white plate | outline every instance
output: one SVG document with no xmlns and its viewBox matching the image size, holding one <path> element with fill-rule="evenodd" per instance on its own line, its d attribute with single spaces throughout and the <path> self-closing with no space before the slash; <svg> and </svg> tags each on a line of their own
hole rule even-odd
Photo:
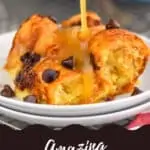
<svg viewBox="0 0 150 150">
<path fill-rule="evenodd" d="M 147 110 L 145 109 L 150 109 L 150 102 L 147 102 L 145 103 L 132 108 L 117 112 L 103 115 L 86 116 L 82 117 L 49 117 L 34 115 L 26 113 L 19 112 L 3 107 L 0 106 L 0 112 L 8 116 L 9 117 L 22 121 L 26 122 L 30 124 L 39 124 L 54 127 L 64 127 L 73 124 L 78 124 L 90 127 L 90 126 L 99 125 L 99 126 L 102 125 L 112 123 L 114 123 L 118 121 L 132 117 L 137 114 L 141 112 Z"/>
<path fill-rule="evenodd" d="M 113 101 L 94 104 L 83 105 L 69 106 L 56 106 L 52 105 L 36 104 L 27 103 L 11 99 L 10 99 L 0 96 L 0 104 L 7 107 L 15 110 L 39 115 L 59 116 L 80 116 L 87 115 L 102 114 L 120 110 L 139 104 L 142 102 L 146 101 L 150 96 L 150 90 L 149 92 L 150 87 L 149 80 L 150 69 L 150 65 L 149 65 L 144 73 L 141 78 L 141 81 L 140 88 L 145 91 L 141 94 L 131 97 L 127 97 L 121 98 L 118 100 Z M 16 32 L 12 32 L 10 33 L 4 34 L 0 36 L 0 44 L 1 48 L 0 57 L 0 66 L 2 66 L 6 57 L 7 56 L 10 49 L 12 40 L 15 33 Z M 7 76 L 2 73 L 0 73 L 0 83 L 5 83 L 9 82 Z M 145 37 L 143 37 L 145 41 L 149 44 L 150 44 L 150 40 Z"/>
</svg>

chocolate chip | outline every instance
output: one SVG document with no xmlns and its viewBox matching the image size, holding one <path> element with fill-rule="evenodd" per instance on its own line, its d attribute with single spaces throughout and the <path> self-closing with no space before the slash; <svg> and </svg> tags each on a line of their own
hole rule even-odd
<svg viewBox="0 0 150 150">
<path fill-rule="evenodd" d="M 42 75 L 42 79 L 47 83 L 48 83 L 52 82 L 58 78 L 59 74 L 59 72 L 55 70 L 49 69 L 48 69 L 44 71 Z"/>
<path fill-rule="evenodd" d="M 22 99 L 26 102 L 35 103 L 37 103 L 37 99 L 36 96 L 32 95 L 30 95 L 25 97 Z"/>
<path fill-rule="evenodd" d="M 36 64 L 40 59 L 41 58 L 39 54 L 27 52 L 27 54 L 26 52 L 23 56 L 22 55 L 20 59 L 24 65 L 25 66 L 32 66 Z"/>
<path fill-rule="evenodd" d="M 33 66 L 31 65 L 24 65 L 22 70 L 23 72 L 27 72 L 31 71 Z"/>
<path fill-rule="evenodd" d="M 110 19 L 108 23 L 106 25 L 106 29 L 109 29 L 120 28 L 120 25 L 116 20 Z"/>
<path fill-rule="evenodd" d="M 94 56 L 91 52 L 90 56 L 90 60 L 94 70 L 99 70 L 101 68 L 96 64 Z"/>
<path fill-rule="evenodd" d="M 133 92 L 132 92 L 131 96 L 137 95 L 141 93 L 142 93 L 144 92 L 137 87 L 135 87 Z"/>
<path fill-rule="evenodd" d="M 26 71 L 28 70 L 23 70 L 21 71 L 20 71 L 16 77 L 15 81 L 15 85 L 21 90 L 24 90 L 26 88 L 31 89 L 33 87 L 36 75 L 33 71 L 30 70 Z"/>
<path fill-rule="evenodd" d="M 20 60 L 23 62 L 30 57 L 30 53 L 28 52 L 26 53 L 22 56 L 21 56 Z"/>
<path fill-rule="evenodd" d="M 14 97 L 15 95 L 14 91 L 12 89 L 9 85 L 4 85 L 4 87 L 2 91 L 1 90 L 1 95 L 5 97 Z"/>
<path fill-rule="evenodd" d="M 31 55 L 31 60 L 33 64 L 34 64 L 39 61 L 40 61 L 41 56 L 38 54 L 35 53 Z"/>
<path fill-rule="evenodd" d="M 62 61 L 62 66 L 63 66 L 68 69 L 73 69 L 74 67 L 74 61 L 73 56 L 70 56 L 70 57 Z"/>
</svg>

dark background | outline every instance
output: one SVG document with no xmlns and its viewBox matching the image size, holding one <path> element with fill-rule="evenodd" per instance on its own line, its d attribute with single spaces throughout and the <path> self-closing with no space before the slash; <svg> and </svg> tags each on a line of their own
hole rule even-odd
<svg viewBox="0 0 150 150">
<path fill-rule="evenodd" d="M 21 22 L 23 20 L 34 13 L 40 13 L 44 15 L 52 15 L 54 16 L 60 21 L 74 14 L 79 12 L 79 0 L 0 0 L 0 32 L 6 32 L 14 29 L 18 27 L 18 26 Z M 112 0 L 114 3 L 116 7 L 120 9 L 120 12 L 116 12 L 115 15 L 111 15 L 111 11 L 103 5 L 100 3 L 103 1 L 108 1 L 106 0 L 88 0 L 88 9 L 97 11 L 106 23 L 109 17 L 117 18 L 121 23 L 122 18 L 127 17 L 126 13 L 132 15 L 132 18 L 130 22 L 126 24 L 122 23 L 122 25 L 135 31 L 140 32 L 146 32 L 149 30 L 150 24 L 150 3 L 139 3 L 135 1 L 137 0 L 131 1 L 133 0 Z M 125 1 L 125 3 L 119 3 L 119 1 Z M 123 11 L 124 12 L 123 14 L 119 13 Z"/>
</svg>

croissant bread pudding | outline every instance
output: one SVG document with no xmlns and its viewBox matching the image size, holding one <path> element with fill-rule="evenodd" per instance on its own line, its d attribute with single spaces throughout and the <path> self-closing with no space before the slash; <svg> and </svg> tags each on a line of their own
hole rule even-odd
<svg viewBox="0 0 150 150">
<path fill-rule="evenodd" d="M 37 103 L 42 103 L 58 105 L 71 105 L 95 103 L 114 99 L 118 95 L 132 92 L 138 79 L 144 70 L 148 59 L 148 48 L 144 42 L 132 32 L 120 28 L 119 24 L 111 19 L 105 26 L 102 22 L 100 17 L 95 12 L 87 12 L 87 22 L 89 29 L 89 34 L 83 38 L 80 33 L 81 19 L 80 13 L 62 22 L 60 26 L 53 18 L 35 14 L 22 23 L 15 36 L 13 42 L 12 47 L 8 55 L 6 64 L 5 64 L 4 68 L 10 75 L 14 82 L 15 88 L 12 96 L 16 96 L 19 99 L 25 101 L 31 100 Z M 6 86 L 1 93 L 3 96 L 7 96 L 6 93 L 10 87 Z"/>
</svg>

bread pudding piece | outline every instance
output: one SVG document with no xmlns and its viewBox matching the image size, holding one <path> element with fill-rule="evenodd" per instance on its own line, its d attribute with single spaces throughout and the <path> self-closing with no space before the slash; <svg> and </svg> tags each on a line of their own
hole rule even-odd
<svg viewBox="0 0 150 150">
<path fill-rule="evenodd" d="M 63 60 L 61 64 L 57 61 L 53 62 L 48 58 L 46 58 L 35 66 L 33 69 L 33 71 L 38 74 L 35 78 L 35 82 L 34 86 L 31 91 L 31 93 L 37 97 L 39 103 L 43 103 L 44 102 L 49 104 L 64 105 L 69 105 L 80 104 L 91 103 L 92 100 L 96 98 L 97 94 L 97 87 L 95 82 L 94 85 L 92 89 L 92 99 L 90 97 L 86 99 L 84 99 L 84 95 L 83 91 L 84 91 L 82 74 L 79 70 L 75 69 L 72 68 L 74 64 L 70 62 L 73 61 L 73 57 L 66 58 L 68 59 Z"/>
<path fill-rule="evenodd" d="M 50 54 L 41 61 L 36 64 L 27 75 L 31 77 L 29 84 L 33 83 L 31 87 L 29 86 L 22 92 L 26 92 L 28 89 L 28 93 L 24 93 L 27 95 L 35 95 L 39 103 L 45 103 L 57 105 L 70 105 L 83 104 L 94 103 L 108 100 L 112 99 L 117 95 L 132 92 L 138 78 L 143 72 L 148 58 L 148 48 L 142 40 L 131 32 L 121 29 L 108 29 L 97 34 L 93 36 L 89 42 L 89 56 L 91 64 L 93 68 L 93 72 L 91 72 L 91 77 L 88 82 L 92 82 L 86 87 L 91 89 L 91 95 L 85 99 L 84 94 L 84 82 L 82 76 L 82 70 L 79 69 L 75 60 L 76 55 L 75 48 L 78 52 L 78 47 L 72 47 L 69 54 L 66 44 L 64 48 L 61 44 L 60 49 L 55 57 L 51 57 Z"/>
<path fill-rule="evenodd" d="M 22 100 L 29 96 L 35 97 L 37 103 L 42 103 L 58 105 L 70 105 L 94 103 L 108 100 L 113 98 L 117 95 L 132 91 L 139 76 L 143 73 L 148 57 L 148 48 L 142 40 L 132 33 L 126 30 L 120 29 L 117 26 L 107 25 L 106 31 L 99 28 L 101 25 L 90 26 L 91 34 L 84 43 L 79 37 L 80 26 L 69 27 L 73 25 L 70 25 L 66 28 L 57 26 L 56 22 L 52 19 L 47 17 L 43 17 L 39 15 L 34 15 L 23 23 L 17 33 L 14 39 L 12 48 L 8 56 L 7 62 L 4 68 L 11 74 L 15 84 L 15 93 L 18 98 Z"/>
<path fill-rule="evenodd" d="M 13 42 L 12 47 L 8 55 L 7 62 L 4 68 L 9 72 L 14 80 L 18 72 L 21 68 L 23 68 L 24 63 L 31 63 L 30 61 L 34 62 L 32 64 L 36 63 L 39 59 L 39 57 L 41 57 L 45 56 L 46 51 L 54 44 L 53 39 L 55 35 L 54 33 L 57 28 L 58 28 L 56 23 L 55 20 L 50 17 L 40 16 L 42 15 L 35 14 L 23 22 L 17 32 L 14 38 Z M 26 57 L 35 57 L 31 59 L 33 60 L 22 62 L 24 61 L 22 57 L 25 53 L 27 53 Z M 29 53 L 33 53 L 33 55 L 32 56 L 28 56 Z"/>
<path fill-rule="evenodd" d="M 99 93 L 100 93 L 99 97 L 101 100 L 101 93 L 105 93 L 105 97 L 113 97 L 117 95 L 126 93 L 132 91 L 136 83 L 138 78 L 143 72 L 148 59 L 149 50 L 145 43 L 138 37 L 134 34 L 126 30 L 120 29 L 115 29 L 111 28 L 113 29 L 108 29 L 101 32 L 96 35 L 90 40 L 89 44 L 89 48 L 91 55 L 92 60 L 94 63 L 96 78 L 96 80 L 99 85 L 100 89 Z"/>
<path fill-rule="evenodd" d="M 80 41 L 78 38 L 79 28 L 73 28 L 75 29 L 60 30 L 56 31 L 57 38 L 54 39 L 57 41 L 57 46 L 53 47 L 47 51 L 46 56 L 39 60 L 34 66 L 29 66 L 27 63 L 24 68 L 21 68 L 16 77 L 15 84 L 16 85 L 15 92 L 18 98 L 23 100 L 25 96 L 32 95 L 36 96 L 38 103 L 44 103 L 62 105 L 67 105 L 91 103 L 94 102 L 93 99 L 95 100 L 98 95 L 96 82 L 94 78 L 94 72 L 90 72 L 89 75 L 93 85 L 87 90 L 91 90 L 90 95 L 85 99 L 84 85 L 83 80 L 82 71 L 80 68 L 81 62 L 83 58 L 82 49 L 80 46 Z M 31 57 L 31 53 L 26 53 L 22 56 L 25 62 Z"/>
</svg>

